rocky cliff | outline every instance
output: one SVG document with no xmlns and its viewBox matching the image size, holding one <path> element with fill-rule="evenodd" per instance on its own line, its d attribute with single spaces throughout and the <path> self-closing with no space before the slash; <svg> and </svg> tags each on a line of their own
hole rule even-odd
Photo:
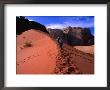
<svg viewBox="0 0 110 90">
<path fill-rule="evenodd" d="M 89 28 L 73 27 L 71 28 L 67 28 L 69 29 L 67 35 L 66 33 L 67 38 L 67 42 L 71 45 L 93 45 L 94 43 L 94 37 L 91 33 Z"/>
<path fill-rule="evenodd" d="M 94 43 L 94 37 L 91 33 L 89 28 L 74 27 L 66 27 L 68 28 L 60 29 L 47 29 L 50 35 L 51 36 L 56 39 L 58 38 L 56 37 L 58 37 L 62 38 L 64 42 L 68 44 L 73 46 L 74 45 L 85 45 L 83 46 L 88 45 L 93 45 Z"/>
</svg>

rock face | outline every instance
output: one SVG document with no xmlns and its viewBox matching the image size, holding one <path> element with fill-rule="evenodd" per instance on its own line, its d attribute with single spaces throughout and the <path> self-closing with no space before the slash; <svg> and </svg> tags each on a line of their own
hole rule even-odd
<svg viewBox="0 0 110 90">
<path fill-rule="evenodd" d="M 31 21 L 30 22 L 27 18 L 26 20 L 25 17 L 19 16 L 21 17 L 16 17 L 16 35 L 18 35 L 25 31 L 32 29 L 40 30 L 47 33 L 49 32 L 47 31 L 45 26 L 37 22 Z"/>
<path fill-rule="evenodd" d="M 91 33 L 89 28 L 74 27 L 70 27 L 70 26 L 62 30 L 60 29 L 48 29 L 49 33 L 52 37 L 56 39 L 58 37 L 62 38 L 64 42 L 68 44 L 73 46 L 74 45 L 83 45 L 81 46 L 85 45 L 83 46 L 88 45 L 93 45 L 94 43 L 94 37 Z"/>
<path fill-rule="evenodd" d="M 64 39 L 64 35 L 63 30 L 59 29 L 52 29 L 51 28 L 47 29 L 47 30 L 52 38 L 57 39 L 59 37 L 63 39 Z"/>
<path fill-rule="evenodd" d="M 85 28 L 75 27 L 76 28 L 69 29 L 67 36 L 67 40 L 70 45 L 93 45 L 94 43 L 94 37 L 91 33 L 89 28 Z"/>
</svg>

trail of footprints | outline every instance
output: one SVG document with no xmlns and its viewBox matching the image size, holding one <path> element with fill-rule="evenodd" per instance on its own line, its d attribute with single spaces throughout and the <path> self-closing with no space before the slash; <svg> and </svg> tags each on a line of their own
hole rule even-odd
<svg viewBox="0 0 110 90">
<path fill-rule="evenodd" d="M 93 63 L 93 55 L 90 55 L 82 52 L 74 48 L 73 50 L 68 48 L 63 48 L 65 49 L 60 50 L 60 52 L 59 56 L 56 57 L 57 61 L 56 64 L 55 73 L 58 74 L 74 74 L 72 73 L 77 74 L 81 74 L 84 72 L 81 72 L 75 64 L 76 63 L 74 59 L 73 61 L 73 58 L 78 57 L 80 57 L 84 59 L 84 60 L 88 60 L 90 64 L 92 61 Z"/>
<path fill-rule="evenodd" d="M 80 74 L 81 73 L 77 67 L 76 68 L 75 62 L 70 58 L 72 58 L 70 54 L 64 50 L 60 50 L 61 53 L 59 54 L 62 54 L 56 57 L 57 59 L 55 71 L 56 74 L 74 74 L 72 73 L 76 74 Z"/>
</svg>

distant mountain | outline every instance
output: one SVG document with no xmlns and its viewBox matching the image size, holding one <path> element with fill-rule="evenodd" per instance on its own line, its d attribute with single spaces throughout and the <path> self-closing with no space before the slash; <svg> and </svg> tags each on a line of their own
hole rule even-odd
<svg viewBox="0 0 110 90">
<path fill-rule="evenodd" d="M 21 16 L 20 17 L 16 17 L 16 35 L 18 35 L 25 31 L 30 30 L 28 29 L 33 29 L 40 30 L 47 33 L 49 32 L 47 31 L 45 26 L 37 22 L 31 21 L 30 22 L 27 18 L 26 20 L 25 17 Z"/>
<path fill-rule="evenodd" d="M 51 29 L 51 28 L 46 30 L 49 32 L 50 36 L 52 36 L 55 40 L 56 38 L 56 41 L 59 36 L 62 40 L 63 39 L 64 42 L 68 44 L 73 46 L 74 45 L 85 45 L 83 46 L 88 45 L 93 45 L 94 43 L 94 37 L 91 33 L 90 28 L 75 27 L 70 27 L 69 25 L 69 27 L 62 29 L 64 30 L 58 29 Z"/>
</svg>

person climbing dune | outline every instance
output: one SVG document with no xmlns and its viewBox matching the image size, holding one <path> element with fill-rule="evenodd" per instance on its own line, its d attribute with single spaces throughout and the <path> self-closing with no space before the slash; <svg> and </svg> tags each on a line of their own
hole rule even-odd
<svg viewBox="0 0 110 90">
<path fill-rule="evenodd" d="M 63 49 L 63 42 L 62 38 L 58 37 L 57 40 L 58 43 L 61 49 Z"/>
</svg>

